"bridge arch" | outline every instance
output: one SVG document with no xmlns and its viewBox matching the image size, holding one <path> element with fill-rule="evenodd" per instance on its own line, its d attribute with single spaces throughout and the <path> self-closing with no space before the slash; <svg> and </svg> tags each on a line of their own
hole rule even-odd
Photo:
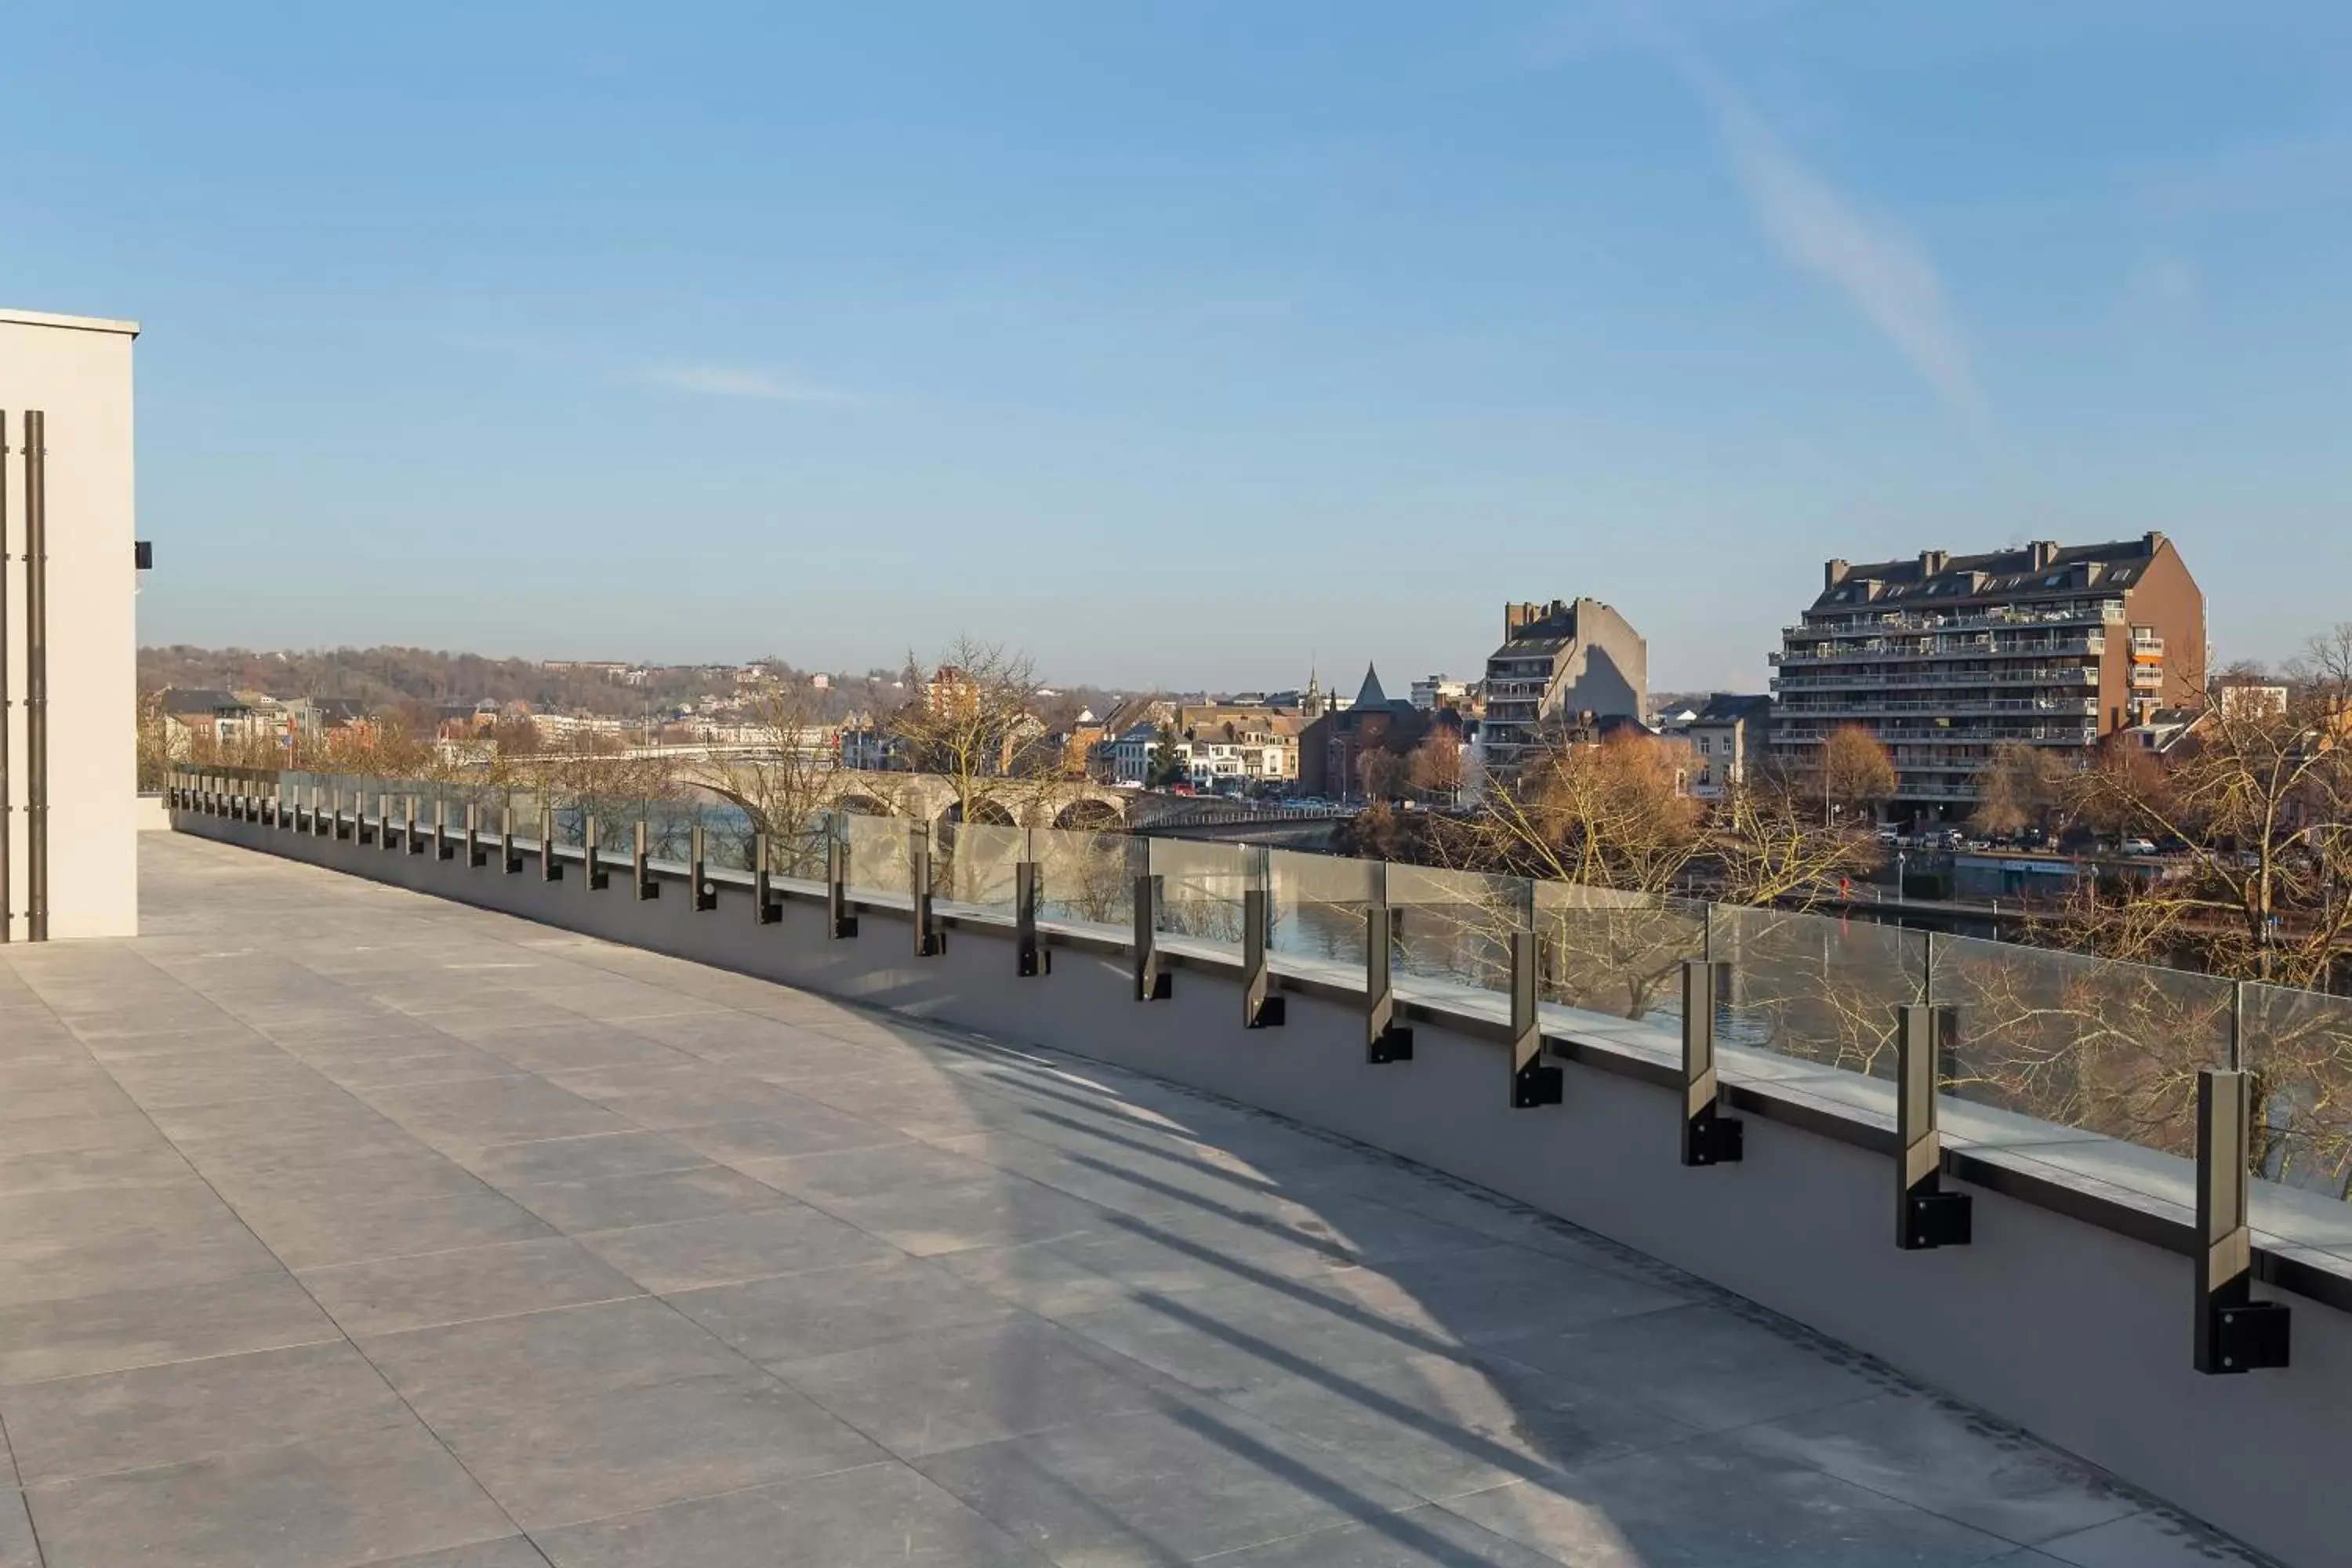
<svg viewBox="0 0 2352 1568">
<path fill-rule="evenodd" d="M 936 820 L 941 824 L 951 824 L 968 820 L 976 825 L 1012 826 L 1017 824 L 1013 811 L 1002 802 L 991 797 L 983 797 L 975 802 L 968 816 L 960 802 L 950 799 L 939 813 Z"/>
<path fill-rule="evenodd" d="M 860 792 L 845 792 L 835 798 L 834 805 L 835 809 L 846 815 L 875 816 L 892 816 L 901 815 L 887 802 L 872 795 Z"/>
<path fill-rule="evenodd" d="M 1124 825 L 1124 815 L 1115 802 L 1089 795 L 1072 802 L 1055 814 L 1052 825 L 1058 828 L 1087 831 L 1116 830 Z"/>
</svg>

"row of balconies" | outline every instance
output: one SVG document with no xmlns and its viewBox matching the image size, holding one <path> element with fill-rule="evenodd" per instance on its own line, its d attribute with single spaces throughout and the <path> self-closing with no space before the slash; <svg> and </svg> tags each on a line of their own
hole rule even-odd
<svg viewBox="0 0 2352 1568">
<path fill-rule="evenodd" d="M 2105 647 L 2105 634 L 2095 633 L 2058 637 L 2018 636 L 2000 637 L 1989 634 L 1962 637 L 1924 637 L 1916 640 L 1878 641 L 1804 648 L 1789 647 L 1768 654 L 1769 662 L 1778 665 L 1825 661 L 1947 660 L 1957 658 L 1985 658 L 2085 654 L 2104 654 Z"/>
<path fill-rule="evenodd" d="M 1861 694 L 1846 700 L 1819 700 L 1782 703 L 1780 716 L 1830 716 L 1889 713 L 1967 714 L 2031 713 L 2096 716 L 2100 708 L 2096 699 L 1972 699 L 1962 695 L 1927 699 L 1882 699 Z"/>
<path fill-rule="evenodd" d="M 2074 687 L 2097 685 L 2100 677 L 2097 666 L 2061 665 L 2033 665 L 1944 670 L 1795 671 L 1771 678 L 1776 690 L 1863 689 L 1875 687 L 1899 689 L 1929 686 L 1982 687 L 1998 686 Z"/>
<path fill-rule="evenodd" d="M 2087 746 L 2096 742 L 2099 732 L 2095 725 L 2024 725 L 2000 729 L 1986 726 L 1940 728 L 1933 731 L 1891 731 L 1882 727 L 1872 729 L 1874 739 L 1890 748 L 1901 745 L 1998 744 L 2006 742 Z M 1827 739 L 1836 727 L 1820 728 L 1803 725 L 1784 725 L 1774 728 L 1772 743 L 1812 744 Z"/>
<path fill-rule="evenodd" d="M 2123 601 L 2114 600 L 2081 609 L 2042 611 L 2001 610 L 1948 616 L 1901 611 L 1855 615 L 1841 619 L 1833 614 L 1782 628 L 1785 637 L 1830 637 L 1863 635 L 1895 628 L 1938 631 L 2003 628 L 2027 626 L 2099 625 L 2121 622 L 2126 615 Z"/>
</svg>

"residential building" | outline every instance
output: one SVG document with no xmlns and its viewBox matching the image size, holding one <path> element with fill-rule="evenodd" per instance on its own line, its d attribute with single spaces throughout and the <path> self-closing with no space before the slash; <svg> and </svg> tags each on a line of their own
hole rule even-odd
<svg viewBox="0 0 2352 1568">
<path fill-rule="evenodd" d="M 1624 718 L 1639 723 L 1648 708 L 1646 643 L 1620 613 L 1598 600 L 1580 598 L 1506 605 L 1504 641 L 1487 660 L 1485 686 L 1486 710 L 1480 736 L 1485 769 L 1497 782 L 1509 782 L 1528 749 L 1544 742 L 1547 727 L 1570 722 Z"/>
<path fill-rule="evenodd" d="M 1859 566 L 1836 559 L 1825 563 L 1823 589 L 1773 656 L 1780 704 L 1770 754 L 1791 768 L 1810 769 L 1823 740 L 1839 727 L 1860 726 L 1890 750 L 1898 776 L 1892 814 L 1899 818 L 1962 816 L 1974 807 L 1980 775 L 1999 746 L 2014 742 L 2082 756 L 2108 734 L 2133 728 L 2159 710 L 2202 707 L 2206 699 L 2203 596 L 2171 542 L 2153 531 L 2135 540 L 2067 548 L 2051 541 L 1967 557 L 1930 549 L 1911 559 Z"/>
<path fill-rule="evenodd" d="M 231 691 L 209 689 L 167 689 L 158 695 L 158 708 L 165 723 L 167 754 L 176 758 L 190 756 L 194 741 L 201 739 L 215 745 L 233 745 L 267 731 L 252 704 Z"/>
<path fill-rule="evenodd" d="M 1409 700 L 1413 707 L 1428 712 L 1441 707 L 1461 709 L 1466 706 L 1471 688 L 1470 682 L 1437 673 L 1413 680 Z"/>
<path fill-rule="evenodd" d="M 1110 758 L 1110 782 L 1122 786 L 1141 787 L 1150 781 L 1151 754 L 1161 732 L 1160 723 L 1145 721 L 1130 723 L 1106 745 Z"/>
<path fill-rule="evenodd" d="M 1702 800 L 1717 800 L 1733 794 L 1766 764 L 1774 704 L 1769 694 L 1717 694 L 1711 695 L 1697 712 L 1673 732 L 1689 744 L 1689 794 Z"/>
<path fill-rule="evenodd" d="M 2225 675 L 2215 679 L 2211 694 L 2216 710 L 2223 718 L 2242 719 L 2284 715 L 2290 705 L 2290 689 L 2285 684 L 2252 677 Z"/>
</svg>

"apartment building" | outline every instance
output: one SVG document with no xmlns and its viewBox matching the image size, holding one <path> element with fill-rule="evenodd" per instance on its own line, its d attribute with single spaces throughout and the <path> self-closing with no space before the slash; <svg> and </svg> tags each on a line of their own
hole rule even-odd
<svg viewBox="0 0 2352 1568">
<path fill-rule="evenodd" d="M 1646 642 L 1617 611 L 1595 599 L 1507 605 L 1504 641 L 1487 659 L 1484 687 L 1486 705 L 1481 738 L 1485 769 L 1506 783 L 1516 774 L 1522 755 L 1542 742 L 1547 727 L 1570 721 L 1630 719 L 1639 723 L 1648 706 Z"/>
<path fill-rule="evenodd" d="M 2170 541 L 2153 531 L 2137 540 L 2070 547 L 2049 542 L 1967 557 L 1930 549 L 1915 559 L 1858 566 L 1839 559 L 1826 563 L 1822 591 L 1771 658 L 1780 703 L 1769 751 L 1777 763 L 1807 770 L 1828 734 L 1849 725 L 1866 730 L 1891 752 L 1899 780 L 1891 815 L 1898 818 L 1964 816 L 1975 805 L 1981 775 L 1998 746 L 2015 742 L 2083 755 L 2107 735 L 2135 727 L 2158 710 L 2201 707 L 2206 696 L 2203 595 Z"/>
<path fill-rule="evenodd" d="M 1690 752 L 1688 790 L 1693 796 L 1704 800 L 1724 799 L 1744 785 L 1767 761 L 1774 703 L 1769 695 L 1717 693 L 1669 735 L 1687 742 Z"/>
</svg>

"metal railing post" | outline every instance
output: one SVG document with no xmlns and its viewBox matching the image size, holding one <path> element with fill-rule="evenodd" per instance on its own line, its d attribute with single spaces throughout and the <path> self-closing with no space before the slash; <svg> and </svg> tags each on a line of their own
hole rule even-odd
<svg viewBox="0 0 2352 1568">
<path fill-rule="evenodd" d="M 635 825 L 632 852 L 632 866 L 635 898 L 640 901 L 657 900 L 661 892 L 660 885 L 648 869 L 649 847 L 649 824 L 641 817 Z"/>
<path fill-rule="evenodd" d="M 542 805 L 540 837 L 541 877 L 543 882 L 555 882 L 562 879 L 563 868 L 556 855 L 554 838 L 555 814 L 551 805 Z"/>
<path fill-rule="evenodd" d="M 754 835 L 752 856 L 754 923 L 761 925 L 776 923 L 782 919 L 782 906 L 772 895 L 770 865 L 771 854 L 769 834 L 759 832 Z"/>
<path fill-rule="evenodd" d="M 1526 927 L 1510 932 L 1510 995 L 1509 1062 L 1511 1073 L 1511 1106 L 1515 1109 L 1529 1109 L 1563 1102 L 1564 1069 L 1541 1060 L 1543 1047 L 1538 1006 L 1538 978 L 1540 957 L 1538 935 L 1535 930 Z"/>
<path fill-rule="evenodd" d="M 928 826 L 917 826 L 909 829 L 909 869 L 914 953 L 919 957 L 936 956 L 945 951 L 944 932 L 935 929 L 931 881 L 931 849 Z"/>
<path fill-rule="evenodd" d="M 1051 973 L 1051 953 L 1041 942 L 1038 927 L 1038 911 L 1041 891 L 1040 867 L 1034 859 L 1025 858 L 1014 864 L 1015 920 L 1017 953 L 1016 973 L 1019 977 L 1036 977 Z"/>
<path fill-rule="evenodd" d="M 1366 1059 L 1371 1065 L 1384 1065 L 1413 1059 L 1413 1031 L 1396 1022 L 1398 1009 L 1393 984 L 1392 963 L 1396 931 L 1394 913 L 1387 897 L 1387 868 L 1384 862 L 1375 867 L 1375 892 L 1366 910 L 1367 1046 Z"/>
<path fill-rule="evenodd" d="M 593 892 L 604 890 L 609 885 L 609 876 L 600 863 L 599 826 L 593 809 L 583 808 L 583 889 Z"/>
<path fill-rule="evenodd" d="M 26 740 L 26 898 L 27 940 L 38 942 L 49 940 L 48 840 L 49 788 L 46 523 L 46 414 L 31 409 L 24 414 L 24 463 L 26 662 L 24 706 Z"/>
<path fill-rule="evenodd" d="M 447 801 L 445 795 L 435 799 L 432 845 L 436 861 L 448 861 L 455 858 L 458 845 L 449 835 L 447 818 Z M 471 845 L 469 839 L 466 845 L 470 858 Z"/>
<path fill-rule="evenodd" d="M 384 852 L 392 851 L 395 841 L 394 796 L 387 792 L 378 792 L 378 844 Z"/>
<path fill-rule="evenodd" d="M 1683 1073 L 1685 1116 L 1680 1163 L 1688 1167 L 1740 1162 L 1744 1153 L 1744 1125 L 1741 1120 L 1719 1114 L 1719 1083 L 1716 1058 L 1717 1007 L 1720 965 L 1712 960 L 1686 961 L 1683 967 Z"/>
<path fill-rule="evenodd" d="M 716 885 L 708 880 L 706 860 L 706 829 L 698 822 L 691 830 L 689 846 L 690 908 L 697 912 L 707 912 L 716 910 L 718 902 Z"/>
<path fill-rule="evenodd" d="M 1136 999 L 1140 1002 L 1168 999 L 1172 994 L 1172 974 L 1162 967 L 1156 943 L 1156 920 L 1161 889 L 1161 879 L 1146 871 L 1135 877 L 1133 886 L 1133 973 Z"/>
<path fill-rule="evenodd" d="M 1284 1026 L 1286 1021 L 1286 998 L 1274 994 L 1268 952 L 1271 914 L 1269 889 L 1251 886 L 1243 893 L 1243 1026 L 1253 1029 Z"/>
<path fill-rule="evenodd" d="M 488 855 L 480 840 L 479 807 L 478 802 L 469 800 L 465 808 L 463 829 L 466 863 L 469 869 L 479 869 L 487 864 Z"/>
<path fill-rule="evenodd" d="M 512 801 L 509 798 L 502 802 L 500 818 L 500 845 L 499 851 L 502 875 L 520 874 L 523 868 L 523 859 L 517 847 Z"/>
<path fill-rule="evenodd" d="M 850 847 L 839 834 L 829 831 L 826 848 L 827 914 L 827 940 L 845 940 L 855 938 L 858 932 L 858 919 L 851 910 L 847 884 L 850 868 Z"/>
<path fill-rule="evenodd" d="M 2197 1194 L 2196 1310 L 2192 1363 L 2199 1373 L 2220 1375 L 2290 1364 L 2291 1310 L 2285 1303 L 2252 1299 L 2252 1259 L 2249 1212 L 2248 1148 L 2251 1100 L 2249 1075 L 2242 1069 L 2203 1068 L 2199 1073 L 2197 1146 Z"/>
<path fill-rule="evenodd" d="M 1897 1009 L 1898 1247 L 1912 1251 L 1968 1245 L 1972 1241 L 1972 1196 L 1941 1191 L 1941 1143 L 1937 1125 L 1937 1099 L 1942 1058 L 1958 1026 L 1954 1009 L 1916 1004 Z"/>
<path fill-rule="evenodd" d="M 413 793 L 404 796 L 404 847 L 409 855 L 423 855 L 428 847 L 419 819 L 419 797 Z"/>
</svg>

